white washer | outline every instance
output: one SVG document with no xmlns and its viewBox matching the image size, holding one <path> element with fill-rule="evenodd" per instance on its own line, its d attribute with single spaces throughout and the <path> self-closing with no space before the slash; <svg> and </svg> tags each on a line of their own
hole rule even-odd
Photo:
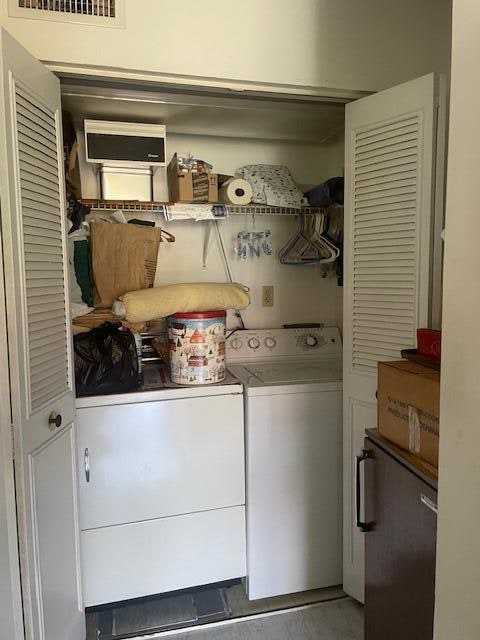
<svg viewBox="0 0 480 640">
<path fill-rule="evenodd" d="M 335 327 L 312 329 L 243 330 L 235 332 L 227 341 L 227 361 L 230 372 L 244 383 L 246 432 L 247 590 L 250 600 L 342 584 L 342 349 L 340 331 Z"/>
</svg>

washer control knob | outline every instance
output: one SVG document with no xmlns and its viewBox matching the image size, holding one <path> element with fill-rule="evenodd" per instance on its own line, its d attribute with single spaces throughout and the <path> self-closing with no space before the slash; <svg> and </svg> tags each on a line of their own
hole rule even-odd
<svg viewBox="0 0 480 640">
<path fill-rule="evenodd" d="M 276 345 L 276 340 L 272 337 L 266 337 L 264 343 L 267 348 L 271 349 L 275 347 Z"/>
<path fill-rule="evenodd" d="M 255 337 L 253 337 L 249 339 L 248 344 L 249 347 L 254 350 L 258 349 L 260 345 L 260 341 Z"/>
<path fill-rule="evenodd" d="M 231 342 L 230 344 L 233 349 L 238 350 L 242 347 L 243 343 L 242 342 L 239 338 L 234 338 Z"/>
<path fill-rule="evenodd" d="M 317 346 L 318 342 L 318 340 L 316 336 L 310 334 L 305 337 L 305 345 L 309 347 L 313 347 Z"/>
</svg>

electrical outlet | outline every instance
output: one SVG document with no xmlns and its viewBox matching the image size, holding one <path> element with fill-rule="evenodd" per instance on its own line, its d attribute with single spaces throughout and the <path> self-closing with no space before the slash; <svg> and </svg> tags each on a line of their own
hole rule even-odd
<svg viewBox="0 0 480 640">
<path fill-rule="evenodd" d="M 274 307 L 274 285 L 263 285 L 262 288 L 262 307 Z"/>
</svg>

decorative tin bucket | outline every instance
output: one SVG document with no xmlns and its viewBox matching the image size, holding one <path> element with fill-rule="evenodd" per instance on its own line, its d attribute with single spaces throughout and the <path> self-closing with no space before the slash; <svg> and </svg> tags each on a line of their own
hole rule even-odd
<svg viewBox="0 0 480 640">
<path fill-rule="evenodd" d="M 226 311 L 213 311 L 211 312 L 187 313 L 178 313 L 169 317 L 168 322 L 171 377 L 172 382 L 184 385 L 198 385 L 219 383 L 225 379 L 225 341 Z"/>
</svg>

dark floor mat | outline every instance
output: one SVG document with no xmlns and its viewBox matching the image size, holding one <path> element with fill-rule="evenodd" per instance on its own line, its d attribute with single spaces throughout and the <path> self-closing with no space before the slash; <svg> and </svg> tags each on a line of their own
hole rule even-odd
<svg viewBox="0 0 480 640">
<path fill-rule="evenodd" d="M 222 620 L 230 617 L 231 613 L 226 597 L 224 588 L 206 588 L 176 595 L 152 597 L 139 601 L 106 607 L 102 610 L 87 614 L 88 624 L 88 640 L 116 640 L 180 628 L 197 624 Z"/>
</svg>

